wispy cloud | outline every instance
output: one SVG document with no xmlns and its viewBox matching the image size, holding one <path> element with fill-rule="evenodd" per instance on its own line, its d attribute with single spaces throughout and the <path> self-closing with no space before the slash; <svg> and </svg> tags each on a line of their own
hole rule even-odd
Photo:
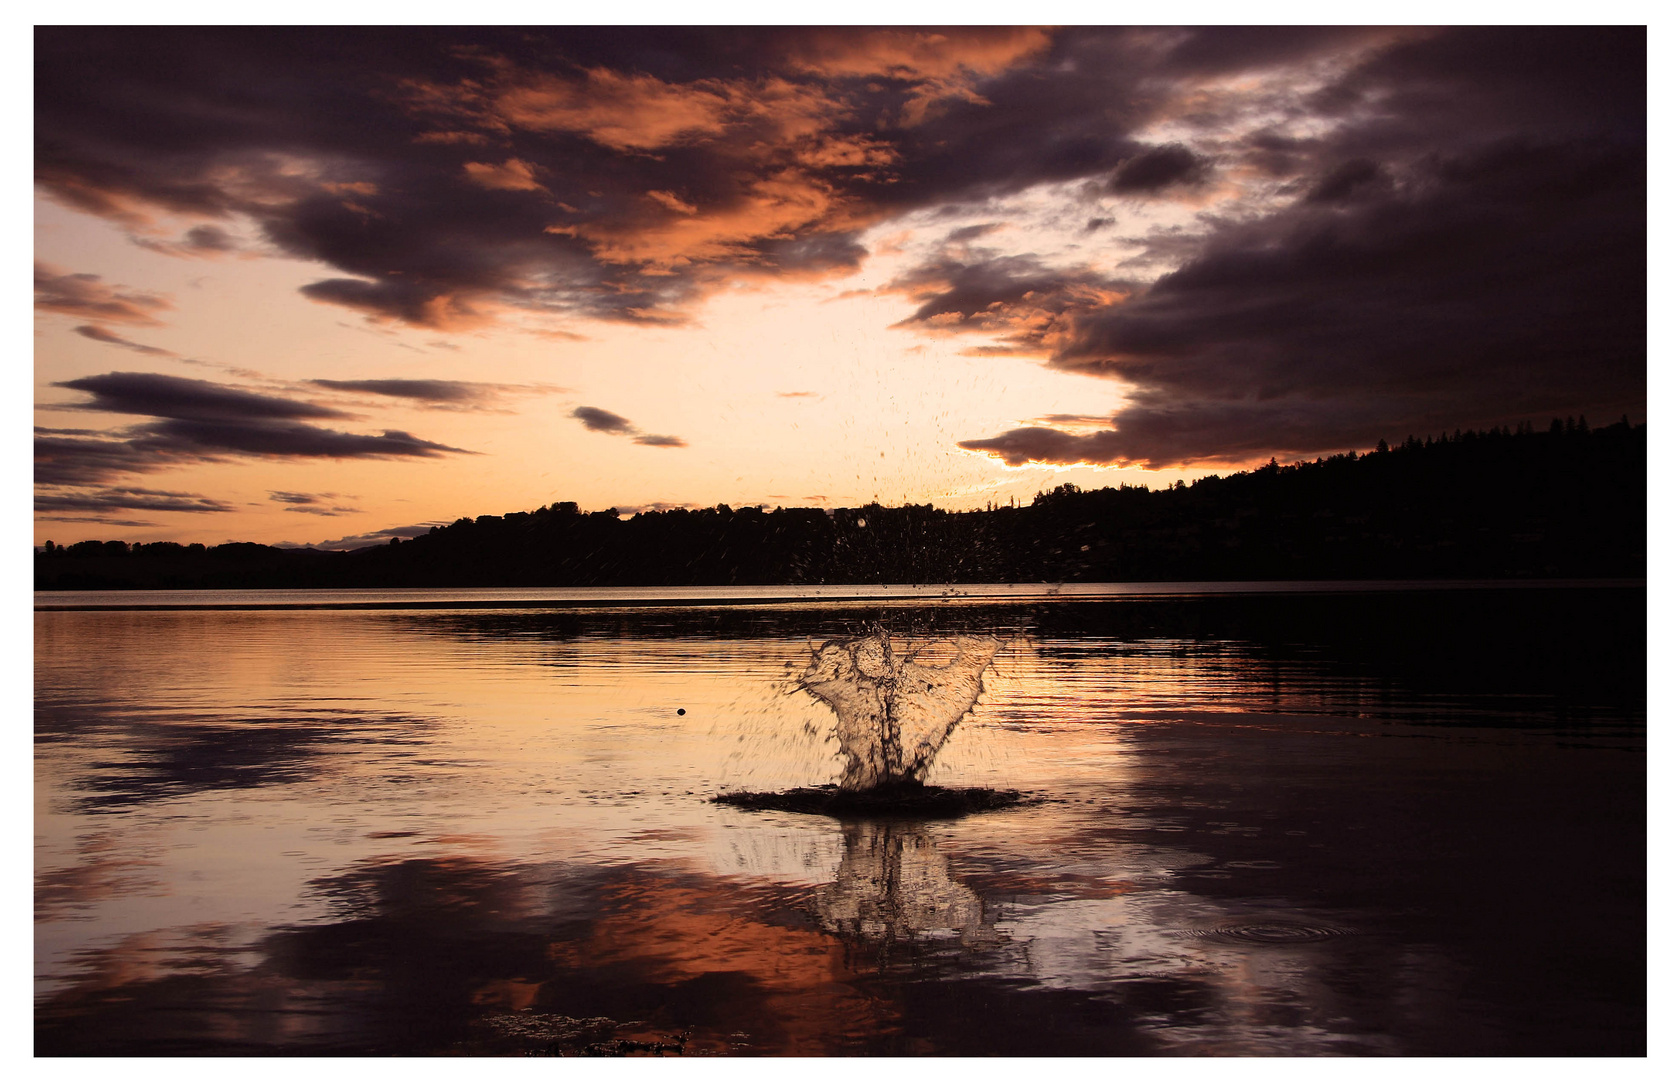
<svg viewBox="0 0 1675 1080">
<path fill-rule="evenodd" d="M 123 527 L 157 527 L 158 523 L 148 520 L 91 515 L 85 516 L 65 515 L 50 513 L 37 514 L 39 520 L 65 523 L 88 524 Z"/>
<path fill-rule="evenodd" d="M 509 384 L 431 379 L 388 378 L 355 380 L 313 379 L 308 384 L 336 391 L 369 394 L 394 398 L 432 408 L 481 410 L 489 408 L 508 396 L 569 392 L 565 387 Z"/>
<path fill-rule="evenodd" d="M 310 514 L 318 516 L 332 517 L 364 512 L 360 508 L 334 504 L 344 496 L 328 492 L 319 494 L 283 491 L 269 491 L 269 500 L 285 504 L 284 511 Z"/>
<path fill-rule="evenodd" d="M 100 326 L 89 324 L 73 327 L 73 332 L 92 340 L 125 348 L 144 354 L 166 357 L 177 357 L 176 353 L 166 349 L 142 344 L 124 338 Z"/>
</svg>

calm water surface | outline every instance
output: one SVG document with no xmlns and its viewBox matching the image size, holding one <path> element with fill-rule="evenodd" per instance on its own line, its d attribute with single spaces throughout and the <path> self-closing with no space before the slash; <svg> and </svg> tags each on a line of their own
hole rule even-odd
<svg viewBox="0 0 1675 1080">
<path fill-rule="evenodd" d="M 251 608 L 63 609 L 68 593 L 38 598 L 36 642 L 36 1051 L 40 1054 L 1498 1054 L 1645 1053 L 1645 589 L 1482 589 L 1046 596 L 1035 586 L 932 604 L 924 596 L 802 595 L 795 604 L 737 605 L 738 597 L 488 595 L 435 597 L 432 608 Z M 1006 639 L 979 703 L 937 759 L 931 782 L 1026 789 L 1034 804 L 953 821 L 836 820 L 712 805 L 713 794 L 830 782 L 840 768 L 826 708 L 793 686 L 812 645 L 875 621 L 924 633 L 990 631 Z M 314 603 L 413 603 L 412 592 L 314 598 Z"/>
</svg>

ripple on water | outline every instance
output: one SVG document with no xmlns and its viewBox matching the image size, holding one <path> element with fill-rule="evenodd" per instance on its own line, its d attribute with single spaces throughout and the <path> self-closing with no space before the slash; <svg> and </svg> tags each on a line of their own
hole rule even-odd
<svg viewBox="0 0 1675 1080">
<path fill-rule="evenodd" d="M 1224 923 L 1213 928 L 1188 930 L 1183 932 L 1188 936 L 1204 940 L 1241 944 L 1286 945 L 1318 942 L 1354 934 L 1354 929 L 1280 920 L 1259 920 Z"/>
</svg>

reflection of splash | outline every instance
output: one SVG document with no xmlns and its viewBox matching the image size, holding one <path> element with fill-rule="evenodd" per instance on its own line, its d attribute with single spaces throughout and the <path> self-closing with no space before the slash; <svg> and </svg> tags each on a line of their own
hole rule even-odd
<svg viewBox="0 0 1675 1080">
<path fill-rule="evenodd" d="M 872 941 L 902 940 L 933 931 L 957 931 L 963 944 L 996 940 L 994 918 L 977 894 L 951 876 L 949 864 L 922 827 L 916 825 L 859 821 L 844 826 L 845 853 L 835 881 L 816 892 L 816 906 L 823 927 L 840 935 Z"/>
<path fill-rule="evenodd" d="M 921 780 L 957 723 L 971 710 L 982 690 L 982 675 L 1001 645 L 993 636 L 962 636 L 913 644 L 898 650 L 887 630 L 869 635 L 828 641 L 816 651 L 799 680 L 800 686 L 830 706 L 837 715 L 837 736 L 847 763 L 839 784 L 847 790 L 866 789 L 889 783 Z"/>
</svg>

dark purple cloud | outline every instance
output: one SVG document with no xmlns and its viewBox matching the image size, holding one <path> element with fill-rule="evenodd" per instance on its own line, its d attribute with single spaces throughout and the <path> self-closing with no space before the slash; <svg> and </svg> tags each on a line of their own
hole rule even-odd
<svg viewBox="0 0 1675 1080">
<path fill-rule="evenodd" d="M 326 406 L 242 390 L 209 381 L 151 373 L 115 372 L 52 384 L 93 394 L 93 400 L 72 407 L 89 410 L 194 420 L 342 419 L 351 415 Z"/>
<path fill-rule="evenodd" d="M 612 434 L 627 434 L 635 430 L 631 422 L 626 418 L 606 410 L 590 406 L 579 406 L 570 413 L 571 417 L 580 421 L 588 430 Z"/>
<path fill-rule="evenodd" d="M 1173 187 L 1199 186 L 1209 178 L 1210 162 L 1180 144 L 1169 144 L 1144 151 L 1124 162 L 1113 174 L 1110 184 L 1111 191 L 1126 195 L 1152 195 Z"/>
<path fill-rule="evenodd" d="M 1116 432 L 1100 432 L 1089 435 L 1076 435 L 1050 428 L 1018 428 L 992 438 L 961 441 L 957 445 L 964 449 L 991 454 L 1014 466 L 1020 466 L 1030 462 L 1105 464 L 1122 461 L 1123 456 L 1117 445 Z"/>
<path fill-rule="evenodd" d="M 579 420 L 589 430 L 608 434 L 633 436 L 634 444 L 662 448 L 684 448 L 689 444 L 679 436 L 643 433 L 628 419 L 610 411 L 590 406 L 580 406 L 571 411 L 572 418 Z"/>
<path fill-rule="evenodd" d="M 1332 54 L 1385 37 L 1388 32 L 1377 28 L 1348 26 L 1241 26 L 1233 27 L 1197 27 L 1173 34 L 1156 66 L 1165 74 L 1218 76 L 1269 69 Z"/>
<path fill-rule="evenodd" d="M 1318 180 L 1305 197 L 1307 203 L 1342 204 L 1364 197 L 1368 198 L 1386 194 L 1392 185 L 1391 177 L 1376 162 L 1363 158 L 1355 158 L 1342 163 Z"/>
<path fill-rule="evenodd" d="M 259 423 L 211 422 L 195 420 L 163 420 L 145 426 L 153 442 L 164 447 L 177 447 L 183 452 L 202 452 L 287 457 L 374 458 L 435 457 L 445 453 L 468 453 L 457 448 L 423 440 L 401 430 L 387 430 L 378 435 L 351 434 L 285 421 Z"/>
<path fill-rule="evenodd" d="M 200 513 L 228 512 L 236 508 L 224 502 L 191 493 L 117 487 L 100 489 L 35 495 L 35 508 L 37 512 L 61 513 L 74 511 L 137 510 Z"/>
<path fill-rule="evenodd" d="M 178 465 L 214 459 L 205 455 L 183 456 L 149 443 L 143 437 L 131 439 L 119 436 L 48 434 L 38 428 L 34 440 L 34 478 L 37 485 L 89 485 L 107 482 L 126 475 L 150 473 Z"/>
<path fill-rule="evenodd" d="M 309 383 L 331 389 L 375 394 L 434 404 L 478 404 L 493 399 L 502 388 L 496 384 L 430 379 L 384 379 L 350 380 L 314 379 Z"/>
<path fill-rule="evenodd" d="M 189 464 L 241 457 L 424 458 L 468 451 L 420 439 L 404 431 L 387 430 L 377 435 L 347 433 L 315 426 L 303 420 L 349 418 L 349 414 L 323 406 L 194 379 L 145 373 L 114 372 L 53 384 L 91 394 L 92 401 L 54 407 L 147 416 L 156 419 L 113 432 L 84 433 L 65 429 L 37 429 L 35 443 L 35 482 L 45 485 L 87 485 L 104 483 L 122 475 L 148 473 Z"/>
<path fill-rule="evenodd" d="M 73 332 L 92 340 L 125 348 L 145 354 L 169 357 L 177 356 L 172 351 L 131 341 L 97 325 L 87 324 L 74 327 Z"/>
<path fill-rule="evenodd" d="M 149 520 L 111 517 L 95 515 L 64 515 L 47 513 L 49 514 L 37 514 L 38 520 L 66 523 L 91 524 L 128 527 L 157 527 L 158 523 Z"/>
<path fill-rule="evenodd" d="M 1362 447 L 1379 438 L 1467 425 L 1511 423 L 1580 409 L 1599 414 L 1640 413 L 1645 400 L 1644 170 L 1639 160 L 1607 148 L 1568 145 L 1553 147 L 1502 146 L 1470 158 L 1440 159 L 1413 170 L 1398 187 L 1345 202 L 1307 204 L 1213 238 L 1200 255 L 1128 301 L 1056 310 L 1053 332 L 1030 340 L 1049 349 L 1055 367 L 1119 377 L 1136 391 L 1097 445 L 1101 459 L 1161 465 Z M 1021 322 L 1041 306 L 1034 300 L 1005 309 L 1004 315 Z M 1088 460 L 1088 443 L 1077 443 L 1078 460 Z"/>
<path fill-rule="evenodd" d="M 1306 143 L 1254 138 L 1259 153 L 1282 151 L 1295 185 L 1296 198 L 1263 215 L 1219 222 L 1199 237 L 1168 237 L 1176 269 L 1151 283 L 1047 269 L 1027 258 L 974 251 L 930 261 L 895 284 L 922 302 L 908 324 L 937 332 L 984 331 L 998 336 L 999 349 L 1045 356 L 1053 367 L 1119 379 L 1131 392 L 1108 431 L 1077 434 L 1041 426 L 959 444 L 1009 461 L 1120 463 L 1160 468 L 1367 447 L 1379 438 L 1582 412 L 1644 415 L 1646 306 L 1643 36 L 1636 31 L 1446 31 L 1382 52 L 1318 94 L 1318 107 L 1344 121 L 1332 134 Z M 1485 51 L 1475 62 L 1465 56 L 1462 37 Z M 1498 43 L 1521 62 L 1487 55 Z M 1571 92 L 1560 102 L 1548 78 Z"/>
</svg>

